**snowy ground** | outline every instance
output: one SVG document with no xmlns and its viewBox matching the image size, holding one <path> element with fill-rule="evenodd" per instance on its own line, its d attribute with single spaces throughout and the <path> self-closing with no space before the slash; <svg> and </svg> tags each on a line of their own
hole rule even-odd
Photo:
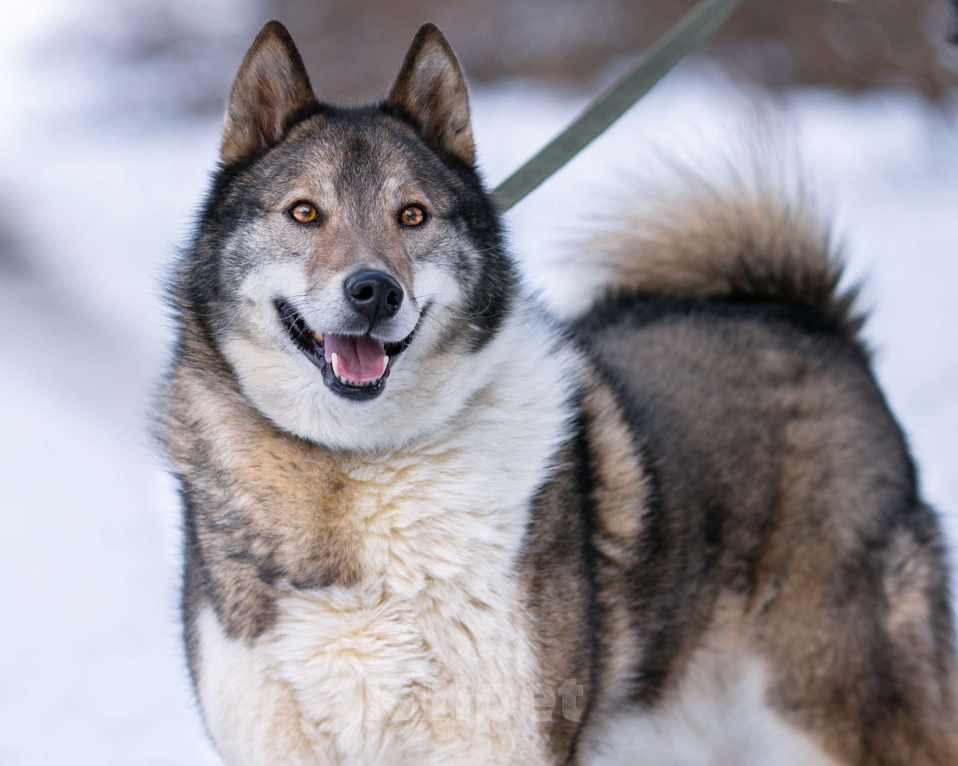
<svg viewBox="0 0 958 766">
<path fill-rule="evenodd" d="M 219 136 L 216 120 L 137 124 L 53 106 L 49 82 L 11 65 L 12 47 L 0 75 L 0 224 L 13 232 L 13 245 L 0 236 L 0 323 L 4 327 L 0 368 L 0 611 L 0 764 L 215 764 L 194 712 L 181 655 L 176 609 L 179 537 L 173 489 L 152 451 L 146 427 L 150 395 L 163 368 L 169 329 L 160 298 L 162 276 L 204 190 Z M 917 452 L 927 498 L 943 511 L 952 540 L 958 539 L 958 304 L 953 295 L 958 279 L 958 114 L 927 109 L 907 95 L 888 93 L 854 99 L 817 91 L 789 93 L 779 106 L 798 138 L 816 185 L 832 202 L 855 276 L 868 275 L 867 300 L 875 309 L 866 334 L 876 350 L 878 375 Z M 603 138 L 508 217 L 515 247 L 535 281 L 557 289 L 564 281 L 552 262 L 586 209 L 598 209 L 602 189 L 626 171 L 638 173 L 656 148 L 719 146 L 752 110 L 752 98 L 707 71 L 687 70 L 675 74 Z M 584 104 L 585 94 L 550 93 L 528 83 L 507 83 L 475 93 L 474 110 L 481 157 L 490 182 L 496 183 L 562 126 Z"/>
</svg>

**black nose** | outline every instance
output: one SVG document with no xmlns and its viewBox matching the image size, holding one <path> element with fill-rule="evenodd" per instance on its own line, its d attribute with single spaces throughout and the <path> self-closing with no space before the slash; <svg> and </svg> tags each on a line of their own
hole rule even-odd
<svg viewBox="0 0 958 766">
<path fill-rule="evenodd" d="M 345 291 L 347 299 L 357 311 L 368 318 L 372 324 L 379 317 L 387 318 L 396 314 L 401 306 L 405 294 L 397 281 L 387 274 L 379 271 L 363 271 L 350 276 L 345 282 Z"/>
</svg>

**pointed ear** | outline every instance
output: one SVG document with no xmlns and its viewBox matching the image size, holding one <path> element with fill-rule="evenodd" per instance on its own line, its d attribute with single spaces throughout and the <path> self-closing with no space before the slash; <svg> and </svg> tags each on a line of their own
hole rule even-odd
<svg viewBox="0 0 958 766">
<path fill-rule="evenodd" d="M 406 56 L 400 72 L 390 92 L 387 102 L 401 107 L 415 119 L 429 139 L 470 166 L 475 162 L 475 151 L 471 128 L 467 88 L 462 70 L 450 46 L 438 28 L 431 22 L 420 27 Z"/>
<path fill-rule="evenodd" d="M 226 116 L 220 154 L 223 165 L 227 166 L 276 143 L 281 139 L 291 117 L 300 110 L 316 103 L 302 60 L 286 28 L 278 21 L 270 21 L 261 30 L 246 55 L 235 79 Z"/>
</svg>

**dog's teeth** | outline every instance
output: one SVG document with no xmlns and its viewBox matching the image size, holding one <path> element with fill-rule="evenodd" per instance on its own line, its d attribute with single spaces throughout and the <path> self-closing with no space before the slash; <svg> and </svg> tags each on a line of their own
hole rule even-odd
<svg viewBox="0 0 958 766">
<path fill-rule="evenodd" d="M 338 364 L 339 360 L 338 355 L 334 352 L 331 356 L 331 362 L 334 374 L 334 375 L 342 380 L 338 370 Z"/>
<path fill-rule="evenodd" d="M 325 335 L 324 333 L 316 332 L 314 335 L 316 340 L 319 344 L 323 344 L 325 339 Z"/>
<path fill-rule="evenodd" d="M 389 361 L 389 357 L 384 355 L 383 359 L 382 374 L 384 374 L 387 368 Z"/>
</svg>

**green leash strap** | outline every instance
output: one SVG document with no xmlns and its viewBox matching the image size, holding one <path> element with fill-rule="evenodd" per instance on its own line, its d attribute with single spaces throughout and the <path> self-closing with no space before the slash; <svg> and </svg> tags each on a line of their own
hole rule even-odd
<svg viewBox="0 0 958 766">
<path fill-rule="evenodd" d="M 716 32 L 738 7 L 743 0 L 704 0 L 696 6 L 650 51 L 627 73 L 597 98 L 561 133 L 497 187 L 493 193 L 500 212 L 506 212 L 563 166 L 618 119 L 672 69 Z"/>
</svg>

